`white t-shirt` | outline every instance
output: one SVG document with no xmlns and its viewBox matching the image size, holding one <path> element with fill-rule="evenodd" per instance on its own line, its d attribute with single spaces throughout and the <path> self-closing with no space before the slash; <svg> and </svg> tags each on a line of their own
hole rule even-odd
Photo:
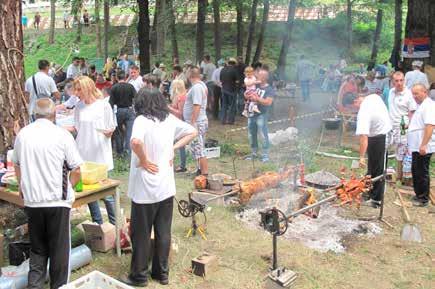
<svg viewBox="0 0 435 289">
<path fill-rule="evenodd" d="M 418 107 L 413 116 L 409 125 L 408 130 L 408 145 L 411 152 L 418 152 L 422 141 L 423 140 L 425 125 L 435 125 L 435 102 L 431 99 L 428 96 Z M 428 144 L 427 149 L 428 153 L 435 153 L 435 132 Z"/>
<path fill-rule="evenodd" d="M 387 134 L 392 128 L 390 119 L 388 111 L 386 106 L 382 100 L 381 97 L 375 94 L 371 94 L 366 97 L 362 102 L 357 116 L 357 124 L 356 135 L 368 135 L 369 137 L 373 137 L 378 135 Z"/>
<path fill-rule="evenodd" d="M 83 162 L 78 151 L 72 135 L 64 129 L 57 126 L 52 122 L 46 119 L 37 119 L 36 121 L 21 129 L 15 141 L 13 158 L 13 162 L 20 167 L 21 173 L 21 180 L 20 185 L 24 198 L 24 205 L 28 207 L 71 207 L 74 200 L 74 192 L 68 178 L 64 178 L 69 176 L 64 170 L 73 170 L 80 166 Z"/>
<path fill-rule="evenodd" d="M 414 70 L 406 73 L 405 78 L 405 84 L 407 88 L 412 89 L 412 87 L 416 84 L 422 84 L 427 88 L 429 88 L 429 83 L 427 75 L 419 70 Z"/>
<path fill-rule="evenodd" d="M 77 96 L 73 95 L 72 95 L 62 104 L 67 108 L 72 108 L 76 106 L 80 100 Z"/>
<path fill-rule="evenodd" d="M 209 81 L 212 80 L 212 76 L 215 70 L 216 70 L 216 66 L 212 63 L 207 63 L 203 62 L 201 65 L 201 69 L 202 69 L 205 81 Z"/>
<path fill-rule="evenodd" d="M 132 84 L 134 87 L 137 93 L 144 85 L 143 80 L 141 76 L 139 76 L 135 79 L 130 79 L 128 83 Z"/>
<path fill-rule="evenodd" d="M 27 79 L 25 83 L 25 91 L 29 93 L 30 97 L 29 98 L 29 104 L 28 109 L 29 115 L 32 115 L 36 102 L 37 98 L 51 97 L 53 93 L 58 91 L 57 87 L 53 79 L 45 73 L 40 71 L 34 75 L 36 87 L 38 94 L 37 96 L 34 89 L 33 80 L 33 76 Z"/>
<path fill-rule="evenodd" d="M 220 80 L 220 74 L 223 68 L 224 67 L 220 67 L 218 68 L 213 72 L 212 79 L 211 79 L 217 86 L 222 87 L 222 84 Z"/>
<path fill-rule="evenodd" d="M 417 109 L 417 105 L 412 95 L 412 93 L 409 89 L 405 87 L 402 91 L 397 93 L 395 88 L 390 89 L 388 100 L 389 106 L 389 112 L 393 128 L 398 128 L 400 125 L 402 115 L 407 125 L 409 121 L 408 117 L 408 113 Z"/>
<path fill-rule="evenodd" d="M 173 166 L 170 163 L 174 156 L 173 145 L 175 140 L 190 133 L 194 132 L 194 128 L 171 114 L 163 122 L 151 120 L 141 115 L 135 119 L 133 126 L 131 139 L 140 139 L 144 144 L 147 159 L 158 166 L 159 172 L 155 175 L 147 172 L 144 168 L 138 168 L 139 160 L 135 153 L 132 153 L 128 190 L 128 195 L 134 203 L 143 204 L 156 203 L 175 195 L 176 191 Z"/>
<path fill-rule="evenodd" d="M 81 70 L 80 66 L 75 66 L 74 64 L 70 64 L 67 69 L 66 77 L 69 78 L 74 78 L 81 75 Z"/>
<path fill-rule="evenodd" d="M 111 139 L 103 134 L 103 131 L 113 129 L 116 127 L 114 121 L 112 108 L 108 102 L 103 99 L 98 99 L 93 103 L 88 105 L 81 101 L 77 105 L 75 109 L 74 120 L 74 125 L 77 132 L 76 141 L 79 152 L 84 160 L 98 163 L 107 164 L 109 171 L 113 169 L 113 161 Z"/>
</svg>

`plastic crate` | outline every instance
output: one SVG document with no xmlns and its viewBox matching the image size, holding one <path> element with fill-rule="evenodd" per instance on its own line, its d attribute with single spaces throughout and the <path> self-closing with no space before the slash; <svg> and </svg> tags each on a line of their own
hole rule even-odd
<svg viewBox="0 0 435 289">
<path fill-rule="evenodd" d="M 108 178 L 108 172 L 107 174 L 108 166 L 105 164 L 103 164 L 91 162 L 84 162 L 84 163 L 80 168 L 81 172 L 81 176 L 83 184 L 88 185 L 96 184 L 97 183 Z"/>
<path fill-rule="evenodd" d="M 209 148 L 206 148 L 204 149 L 205 155 L 207 159 L 214 158 L 219 158 L 220 156 L 221 151 L 220 147 L 213 147 Z"/>
<path fill-rule="evenodd" d="M 59 288 L 62 289 L 134 289 L 134 287 L 129 286 L 119 281 L 118 281 L 111 277 L 98 271 L 94 271 L 72 282 Z"/>
</svg>

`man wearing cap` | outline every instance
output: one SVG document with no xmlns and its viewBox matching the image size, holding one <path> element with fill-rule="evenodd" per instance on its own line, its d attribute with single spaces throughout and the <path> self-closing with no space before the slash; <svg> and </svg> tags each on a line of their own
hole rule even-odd
<svg viewBox="0 0 435 289">
<path fill-rule="evenodd" d="M 423 207 L 427 206 L 429 202 L 430 186 L 430 171 L 429 169 L 431 156 L 435 151 L 435 137 L 434 133 L 435 121 L 435 102 L 428 97 L 428 89 L 422 84 L 416 84 L 412 89 L 412 93 L 415 100 L 419 105 L 410 122 L 408 130 L 408 142 L 409 148 L 412 153 L 412 167 L 413 187 L 416 195 L 413 199 L 413 205 Z"/>
<path fill-rule="evenodd" d="M 405 84 L 408 89 L 412 89 L 412 87 L 416 84 L 421 84 L 425 86 L 427 88 L 429 88 L 429 83 L 427 75 L 423 72 L 421 71 L 423 66 L 423 62 L 419 60 L 416 60 L 412 62 L 412 66 L 413 70 L 412 71 L 408 71 L 405 76 Z"/>
<path fill-rule="evenodd" d="M 69 266 L 70 250 L 70 211 L 74 198 L 74 192 L 72 188 L 80 179 L 80 166 L 83 162 L 80 156 L 73 138 L 69 132 L 54 124 L 56 110 L 53 101 L 48 98 L 37 99 L 33 113 L 36 120 L 22 129 L 17 136 L 15 141 L 13 157 L 17 179 L 19 184 L 20 194 L 24 201 L 24 209 L 28 217 L 29 234 L 31 247 L 27 288 L 36 289 L 45 288 L 45 282 L 47 275 L 47 265 L 49 261 L 50 288 L 57 289 L 68 282 L 70 270 Z"/>
<path fill-rule="evenodd" d="M 160 78 L 161 82 L 167 82 L 168 80 L 168 75 L 166 71 L 166 68 L 165 64 L 161 63 L 159 66 L 159 68 L 161 72 L 160 74 Z"/>
<path fill-rule="evenodd" d="M 383 174 L 386 166 L 386 136 L 392 128 L 389 113 L 385 104 L 380 96 L 376 94 L 371 94 L 367 96 L 357 95 L 353 102 L 354 106 L 359 109 L 357 117 L 357 126 L 356 133 L 360 138 L 360 167 L 366 167 L 365 156 L 367 152 L 367 174 L 373 177 L 379 176 Z M 373 183 L 373 188 L 369 193 L 369 198 L 366 204 L 374 208 L 380 207 L 384 192 L 384 179 Z"/>
</svg>

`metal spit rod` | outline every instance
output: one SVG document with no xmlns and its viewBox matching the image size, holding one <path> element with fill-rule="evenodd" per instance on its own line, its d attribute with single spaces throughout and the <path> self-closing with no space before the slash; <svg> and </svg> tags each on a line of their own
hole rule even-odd
<svg viewBox="0 0 435 289">
<path fill-rule="evenodd" d="M 287 216 L 287 219 L 290 219 L 306 212 L 313 208 L 317 207 L 325 203 L 335 200 L 338 197 L 335 195 L 333 195 L 326 198 L 315 203 L 300 209 L 294 212 L 293 212 Z"/>
<path fill-rule="evenodd" d="M 325 203 L 332 201 L 334 201 L 337 197 L 336 195 L 332 195 L 328 197 L 313 204 L 309 205 L 294 212 L 288 215 L 287 218 L 290 219 L 306 212 Z M 381 175 L 377 177 L 371 179 L 372 182 L 375 182 L 381 180 L 384 176 L 385 175 Z M 338 189 L 341 185 L 331 188 L 323 190 L 325 191 L 329 191 L 333 190 Z"/>
<path fill-rule="evenodd" d="M 217 199 L 222 198 L 228 196 L 234 195 L 240 192 L 238 191 L 240 190 L 232 190 L 224 194 L 220 195 L 218 195 L 209 199 L 207 199 L 205 203 L 207 203 Z"/>
</svg>

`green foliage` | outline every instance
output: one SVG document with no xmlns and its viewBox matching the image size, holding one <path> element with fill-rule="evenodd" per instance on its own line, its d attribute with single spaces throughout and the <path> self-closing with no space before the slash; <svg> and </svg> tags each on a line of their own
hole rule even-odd
<svg viewBox="0 0 435 289">
<path fill-rule="evenodd" d="M 93 28 L 85 29 L 80 42 L 78 46 L 79 50 L 78 54 L 74 52 L 72 48 L 77 48 L 74 44 L 76 36 L 76 29 L 66 31 L 64 30 L 56 31 L 55 43 L 50 45 L 48 42 L 48 30 L 35 35 L 33 31 L 24 34 L 25 74 L 29 76 L 37 71 L 37 62 L 41 59 L 46 59 L 52 62 L 63 65 L 64 63 L 64 69 L 70 62 L 71 58 L 78 55 L 90 59 L 96 57 L 95 34 Z M 111 27 L 109 34 L 109 54 L 116 56 L 123 43 L 123 42 L 119 35 L 124 28 L 120 27 Z"/>
</svg>

